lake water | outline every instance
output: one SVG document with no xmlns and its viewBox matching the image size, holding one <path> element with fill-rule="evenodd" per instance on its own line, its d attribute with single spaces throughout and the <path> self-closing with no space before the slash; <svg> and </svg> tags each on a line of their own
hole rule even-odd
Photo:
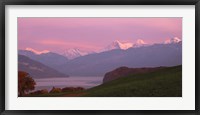
<svg viewBox="0 0 200 115">
<path fill-rule="evenodd" d="M 44 89 L 51 90 L 53 86 L 54 87 L 58 88 L 71 87 L 83 87 L 87 89 L 98 85 L 102 84 L 103 78 L 104 77 L 84 77 L 80 76 L 82 77 L 74 76 L 75 77 L 69 76 L 71 77 L 63 78 L 46 78 L 38 79 L 34 79 L 36 83 L 35 90 L 39 90 Z"/>
</svg>

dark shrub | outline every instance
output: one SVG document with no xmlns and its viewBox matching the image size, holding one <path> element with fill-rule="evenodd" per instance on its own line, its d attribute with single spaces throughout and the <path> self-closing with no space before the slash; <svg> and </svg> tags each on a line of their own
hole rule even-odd
<svg viewBox="0 0 200 115">
<path fill-rule="evenodd" d="M 41 89 L 43 90 L 39 90 L 29 93 L 32 95 L 45 94 L 49 93 L 48 92 L 48 90 L 46 89 Z"/>
<path fill-rule="evenodd" d="M 79 91 L 80 90 L 86 90 L 82 87 L 78 87 L 75 89 Z"/>
<path fill-rule="evenodd" d="M 81 87 L 80 87 L 64 87 L 66 88 L 62 88 L 62 92 L 67 92 L 80 91 L 85 89 Z"/>
<path fill-rule="evenodd" d="M 62 92 L 73 92 L 74 90 L 74 88 L 72 87 L 64 87 L 66 88 L 62 88 Z"/>
</svg>

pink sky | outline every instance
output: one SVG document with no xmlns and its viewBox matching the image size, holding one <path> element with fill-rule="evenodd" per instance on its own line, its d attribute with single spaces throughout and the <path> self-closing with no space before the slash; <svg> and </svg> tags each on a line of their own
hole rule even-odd
<svg viewBox="0 0 200 115">
<path fill-rule="evenodd" d="M 105 47 L 111 43 L 116 40 L 123 42 L 130 42 L 135 43 L 137 39 L 141 39 L 148 43 L 154 43 L 163 42 L 168 39 L 175 37 L 182 39 L 182 18 L 18 18 L 18 45 L 19 49 L 24 49 L 28 47 L 38 50 L 46 50 L 55 51 L 59 49 L 78 48 L 85 50 L 96 50 L 101 49 Z"/>
</svg>

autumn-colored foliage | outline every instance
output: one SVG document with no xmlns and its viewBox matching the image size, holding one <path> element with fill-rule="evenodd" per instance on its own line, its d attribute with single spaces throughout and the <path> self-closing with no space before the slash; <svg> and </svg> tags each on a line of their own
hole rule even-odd
<svg viewBox="0 0 200 115">
<path fill-rule="evenodd" d="M 18 94 L 19 96 L 23 96 L 25 93 L 35 89 L 35 85 L 36 85 L 35 81 L 32 79 L 28 73 L 22 71 L 18 71 Z"/>
</svg>

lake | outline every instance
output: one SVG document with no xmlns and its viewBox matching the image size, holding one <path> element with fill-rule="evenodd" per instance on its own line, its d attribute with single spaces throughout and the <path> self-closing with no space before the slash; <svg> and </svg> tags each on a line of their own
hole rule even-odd
<svg viewBox="0 0 200 115">
<path fill-rule="evenodd" d="M 102 84 L 103 78 L 104 77 L 87 77 L 83 76 L 85 77 L 79 76 L 69 76 L 71 77 L 63 78 L 48 78 L 34 79 L 36 83 L 35 90 L 47 89 L 48 91 L 52 89 L 52 87 L 60 88 L 69 87 L 83 87 L 87 89 L 98 85 Z"/>
</svg>

